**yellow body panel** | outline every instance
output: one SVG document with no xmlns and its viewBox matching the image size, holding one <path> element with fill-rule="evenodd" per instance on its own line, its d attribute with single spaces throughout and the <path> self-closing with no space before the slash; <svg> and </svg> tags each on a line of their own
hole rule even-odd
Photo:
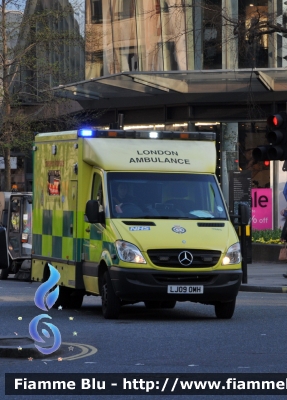
<svg viewBox="0 0 287 400">
<path fill-rule="evenodd" d="M 142 139 L 109 139 L 96 138 L 92 139 L 84 139 L 83 148 L 83 160 L 88 164 L 100 167 L 106 171 L 145 171 L 168 172 L 166 171 L 181 172 L 214 173 L 216 162 L 215 143 L 212 141 L 179 141 L 163 140 L 157 141 Z M 123 145 L 119 147 L 120 140 Z"/>
<path fill-rule="evenodd" d="M 94 294 L 99 295 L 98 278 L 99 277 L 94 277 L 83 275 L 84 282 L 85 288 L 85 290 L 89 293 L 90 293 Z"/>
<path fill-rule="evenodd" d="M 75 273 L 75 266 L 73 265 L 69 265 L 59 262 L 53 262 L 53 267 L 57 269 L 59 272 L 61 276 L 59 280 L 58 285 L 73 288 L 75 287 L 76 274 Z M 32 272 L 31 279 L 34 281 L 41 281 L 43 276 L 43 272 L 45 265 L 42 260 L 38 260 L 34 259 L 32 262 Z"/>
</svg>

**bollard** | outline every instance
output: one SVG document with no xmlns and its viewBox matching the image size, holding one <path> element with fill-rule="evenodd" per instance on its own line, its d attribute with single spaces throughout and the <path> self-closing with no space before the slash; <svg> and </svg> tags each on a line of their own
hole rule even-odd
<svg viewBox="0 0 287 400">
<path fill-rule="evenodd" d="M 240 239 L 242 258 L 242 273 L 243 271 L 242 279 L 242 283 L 246 284 L 248 282 L 247 271 L 247 253 L 246 238 L 246 234 L 247 228 L 249 232 L 249 207 L 245 204 L 239 204 L 238 213 L 239 218 L 240 222 Z"/>
</svg>

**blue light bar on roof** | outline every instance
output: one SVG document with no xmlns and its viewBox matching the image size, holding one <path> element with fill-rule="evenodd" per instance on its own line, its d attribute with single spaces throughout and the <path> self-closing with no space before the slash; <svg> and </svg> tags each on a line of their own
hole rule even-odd
<svg viewBox="0 0 287 400">
<path fill-rule="evenodd" d="M 87 129 L 82 129 L 78 131 L 78 136 L 81 137 L 92 137 L 93 135 L 93 130 Z"/>
<path fill-rule="evenodd" d="M 78 137 L 85 138 L 111 138 L 142 139 L 146 139 L 167 140 L 165 139 L 174 140 L 204 140 L 216 141 L 216 132 L 190 132 L 156 131 L 129 131 L 113 129 L 114 130 L 107 130 L 92 128 L 84 128 L 79 130 L 78 131 Z"/>
</svg>

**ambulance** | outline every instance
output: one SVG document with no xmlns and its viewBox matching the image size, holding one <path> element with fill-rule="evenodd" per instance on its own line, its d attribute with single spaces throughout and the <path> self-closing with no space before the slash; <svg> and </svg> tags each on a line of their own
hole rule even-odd
<svg viewBox="0 0 287 400">
<path fill-rule="evenodd" d="M 66 308 L 80 308 L 85 295 L 101 296 L 103 317 L 109 319 L 118 319 L 122 306 L 142 302 L 148 308 L 174 308 L 177 302 L 195 302 L 214 306 L 216 318 L 230 319 L 233 315 L 242 278 L 241 253 L 239 240 L 231 221 L 215 173 L 216 161 L 215 132 L 178 132 L 156 131 L 102 130 L 88 128 L 72 131 L 37 134 L 33 148 L 34 164 L 32 264 L 31 277 L 33 281 L 46 282 L 50 275 L 49 263 L 60 272 L 58 299 L 54 306 Z"/>
</svg>

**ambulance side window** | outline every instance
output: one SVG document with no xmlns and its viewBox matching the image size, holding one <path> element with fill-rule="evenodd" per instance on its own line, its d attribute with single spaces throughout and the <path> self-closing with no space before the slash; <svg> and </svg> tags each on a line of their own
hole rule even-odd
<svg viewBox="0 0 287 400">
<path fill-rule="evenodd" d="M 98 200 L 99 206 L 99 211 L 103 211 L 104 209 L 103 195 L 102 184 L 102 180 L 100 175 L 96 173 L 95 172 L 93 179 L 92 192 L 91 199 L 94 200 Z"/>
</svg>

